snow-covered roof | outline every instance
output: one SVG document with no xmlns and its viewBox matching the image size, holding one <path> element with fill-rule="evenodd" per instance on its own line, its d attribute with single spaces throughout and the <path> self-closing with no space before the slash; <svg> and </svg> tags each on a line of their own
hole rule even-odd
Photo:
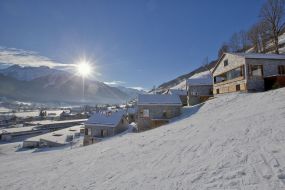
<svg viewBox="0 0 285 190">
<path fill-rule="evenodd" d="M 285 55 L 275 54 L 269 54 L 253 53 L 229 53 L 235 55 L 240 56 L 251 59 L 285 59 Z"/>
<path fill-rule="evenodd" d="M 181 101 L 179 97 L 180 96 L 174 95 L 169 95 L 151 94 L 140 94 L 142 95 L 138 95 L 138 105 L 182 105 Z"/>
<path fill-rule="evenodd" d="M 49 125 L 53 124 L 54 125 L 58 124 L 73 123 L 77 123 L 84 122 L 88 119 L 77 119 L 73 120 L 63 120 L 59 121 L 49 120 L 36 121 L 30 122 L 27 124 L 34 125 Z"/>
<path fill-rule="evenodd" d="M 187 91 L 186 90 L 178 89 L 169 89 L 168 94 L 181 96 L 182 95 L 187 95 Z"/>
<path fill-rule="evenodd" d="M 124 111 L 118 111 L 114 112 L 108 111 L 110 112 L 106 111 L 108 112 L 101 112 L 95 113 L 85 122 L 85 126 L 86 124 L 88 125 L 101 126 L 116 127 L 116 125 L 120 122 L 122 118 L 125 113 Z"/>
<path fill-rule="evenodd" d="M 80 128 L 84 126 L 82 125 L 78 125 L 76 126 L 75 126 L 52 132 L 37 136 L 29 138 L 24 141 L 29 142 L 39 142 L 41 140 L 45 140 L 50 142 L 54 142 L 60 144 L 64 144 L 69 143 L 66 140 L 68 135 L 74 135 L 76 133 L 80 133 Z"/>
<path fill-rule="evenodd" d="M 187 80 L 188 85 L 211 85 L 213 84 L 213 80 L 212 75 L 210 71 L 206 71 L 198 73 L 197 73 L 191 77 Z"/>
</svg>

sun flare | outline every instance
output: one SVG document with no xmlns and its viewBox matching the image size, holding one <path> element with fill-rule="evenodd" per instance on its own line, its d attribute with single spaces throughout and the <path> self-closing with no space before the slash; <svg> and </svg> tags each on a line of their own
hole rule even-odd
<svg viewBox="0 0 285 190">
<path fill-rule="evenodd" d="M 85 77 L 91 74 L 92 68 L 88 62 L 80 62 L 77 66 L 78 73 L 82 76 Z"/>
</svg>

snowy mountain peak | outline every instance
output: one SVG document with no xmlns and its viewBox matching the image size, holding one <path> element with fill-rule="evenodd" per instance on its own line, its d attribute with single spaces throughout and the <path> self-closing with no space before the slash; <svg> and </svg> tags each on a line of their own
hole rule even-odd
<svg viewBox="0 0 285 190">
<path fill-rule="evenodd" d="M 33 67 L 27 66 L 29 67 L 25 67 L 18 65 L 13 65 L 5 69 L 0 70 L 0 74 L 3 74 L 4 76 L 8 76 L 16 79 L 26 81 L 30 81 L 34 79 L 49 75 L 57 73 L 64 73 L 65 71 L 58 70 L 49 68 L 50 67 L 44 66 L 37 67 Z"/>
</svg>

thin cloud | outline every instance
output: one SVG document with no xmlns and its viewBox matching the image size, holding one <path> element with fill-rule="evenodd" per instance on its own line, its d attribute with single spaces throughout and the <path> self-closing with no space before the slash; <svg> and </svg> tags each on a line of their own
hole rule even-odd
<svg viewBox="0 0 285 190">
<path fill-rule="evenodd" d="M 138 87 L 127 87 L 130 88 L 141 91 L 148 91 L 148 90 L 142 87 L 136 86 Z"/>
<path fill-rule="evenodd" d="M 29 66 L 36 67 L 43 66 L 47 66 L 51 68 L 60 67 L 66 67 L 73 66 L 69 64 L 65 64 L 58 62 L 57 62 L 46 57 L 40 55 L 36 52 L 23 50 L 22 49 L 10 48 L 0 47 L 0 63 L 3 64 L 7 65 L 11 65 L 15 64 L 23 66 Z"/>
<path fill-rule="evenodd" d="M 122 85 L 126 83 L 123 81 L 111 81 L 109 82 L 104 82 L 105 84 L 115 86 Z"/>
</svg>

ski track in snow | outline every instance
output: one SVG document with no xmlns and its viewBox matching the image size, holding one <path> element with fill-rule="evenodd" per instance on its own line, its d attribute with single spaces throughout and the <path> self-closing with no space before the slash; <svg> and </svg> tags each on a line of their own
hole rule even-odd
<svg viewBox="0 0 285 190">
<path fill-rule="evenodd" d="M 234 94 L 222 95 L 201 105 L 184 110 L 183 119 L 174 121 L 170 124 L 142 133 L 131 133 L 120 136 L 86 147 L 33 153 L 27 152 L 22 152 L 11 154 L 0 154 L 0 189 L 131 189 L 239 189 L 248 190 L 261 189 L 265 190 L 274 189 L 285 189 L 285 88 L 262 93 L 246 94 Z"/>
</svg>

